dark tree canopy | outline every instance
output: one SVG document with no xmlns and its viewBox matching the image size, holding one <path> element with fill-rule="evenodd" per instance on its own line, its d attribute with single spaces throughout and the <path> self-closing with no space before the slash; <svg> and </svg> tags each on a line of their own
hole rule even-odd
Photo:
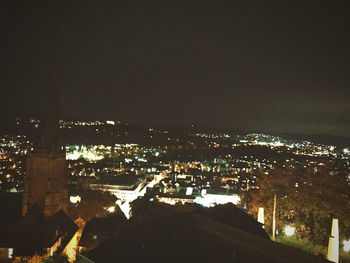
<svg viewBox="0 0 350 263">
<path fill-rule="evenodd" d="M 107 214 L 105 207 L 115 206 L 117 198 L 113 195 L 107 192 L 98 191 L 90 190 L 86 190 L 81 192 L 81 202 L 74 204 L 70 204 L 69 209 L 69 213 L 72 218 L 82 217 L 87 223 L 91 218 L 98 216 L 103 216 Z"/>
<path fill-rule="evenodd" d="M 338 218 L 340 226 L 340 234 L 348 237 L 350 233 L 350 220 L 349 187 L 344 174 L 330 174 L 327 167 L 311 167 L 299 169 L 275 169 L 269 174 L 263 174 L 258 183 L 259 189 L 248 192 L 245 197 L 248 207 L 250 213 L 256 215 L 259 207 L 264 207 L 265 211 L 265 230 L 271 233 L 273 202 L 275 193 L 277 198 L 277 229 L 279 233 L 283 233 L 283 229 L 285 225 L 295 225 L 298 236 L 311 240 L 314 244 L 325 245 L 327 244 L 330 231 L 332 218 Z"/>
</svg>

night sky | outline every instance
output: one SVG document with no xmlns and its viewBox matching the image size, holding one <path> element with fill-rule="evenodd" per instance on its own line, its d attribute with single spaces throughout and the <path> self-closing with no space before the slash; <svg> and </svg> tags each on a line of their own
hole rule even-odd
<svg viewBox="0 0 350 263">
<path fill-rule="evenodd" d="M 61 110 L 63 118 L 113 119 L 152 124 L 196 125 L 221 128 L 250 129 L 271 132 L 318 133 L 345 135 L 350 136 L 350 0 L 320 1 L 234 1 L 207 0 L 108 1 L 16 1 L 0 1 L 0 65 L 1 113 L 4 118 L 42 114 L 51 90 L 58 90 L 61 97 Z"/>
</svg>

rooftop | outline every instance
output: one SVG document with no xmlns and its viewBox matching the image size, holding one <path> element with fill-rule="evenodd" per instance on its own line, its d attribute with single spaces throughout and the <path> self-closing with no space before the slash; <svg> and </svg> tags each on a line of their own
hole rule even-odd
<svg viewBox="0 0 350 263">
<path fill-rule="evenodd" d="M 94 250 L 89 252 L 85 255 L 95 262 L 214 262 L 279 262 L 283 263 L 294 262 L 328 262 L 324 258 L 312 255 L 300 250 L 271 241 L 258 222 L 239 209 L 232 205 L 223 205 L 207 209 L 183 206 L 170 206 L 157 203 L 145 202 L 140 201 L 138 215 L 129 219 L 124 228 L 119 231 L 117 236 L 102 243 Z"/>
<path fill-rule="evenodd" d="M 133 186 L 137 184 L 143 180 L 144 178 L 144 176 L 126 175 L 117 175 L 119 176 L 115 176 L 107 177 L 103 178 L 95 182 L 95 184 L 113 185 L 116 186 Z"/>
</svg>

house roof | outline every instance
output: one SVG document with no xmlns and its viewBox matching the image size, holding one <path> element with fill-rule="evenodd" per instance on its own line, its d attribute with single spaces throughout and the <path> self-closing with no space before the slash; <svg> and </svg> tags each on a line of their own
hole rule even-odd
<svg viewBox="0 0 350 263">
<path fill-rule="evenodd" d="M 91 219 L 90 221 L 86 223 L 79 243 L 79 246 L 87 247 L 94 246 L 94 244 L 100 242 L 102 239 L 110 237 L 119 229 L 120 225 L 126 222 L 126 218 L 122 212 L 118 208 L 117 213 L 101 218 L 96 217 Z M 93 235 L 98 235 L 100 240 L 96 241 L 92 239 Z"/>
<path fill-rule="evenodd" d="M 41 253 L 43 249 L 52 247 L 60 237 L 62 241 L 61 243 L 63 247 L 68 243 L 77 230 L 77 227 L 71 219 L 61 210 L 51 217 L 44 218 L 35 207 L 19 222 L 9 222 L 0 225 L 0 247 L 14 248 L 14 256 L 30 256 Z"/>
<path fill-rule="evenodd" d="M 145 206 L 138 215 L 136 215 L 119 231 L 117 236 L 104 241 L 95 249 L 87 253 L 87 257 L 95 262 L 205 262 L 311 262 L 328 262 L 324 259 L 290 247 L 271 241 L 258 223 L 254 223 L 252 218 L 232 205 L 223 205 L 203 210 L 194 208 L 181 210 L 180 206 L 173 207 L 161 204 L 142 204 Z"/>
<path fill-rule="evenodd" d="M 114 185 L 119 186 L 134 186 L 134 185 L 139 183 L 144 177 L 143 176 L 127 175 L 117 175 L 119 176 L 115 176 L 102 178 L 94 183 L 97 184 Z"/>
</svg>

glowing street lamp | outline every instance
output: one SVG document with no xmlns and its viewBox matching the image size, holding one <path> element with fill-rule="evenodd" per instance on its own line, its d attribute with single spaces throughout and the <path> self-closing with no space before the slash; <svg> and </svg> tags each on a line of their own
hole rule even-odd
<svg viewBox="0 0 350 263">
<path fill-rule="evenodd" d="M 349 252 L 350 250 L 350 240 L 344 240 L 343 243 L 343 249 L 345 252 Z"/>
<path fill-rule="evenodd" d="M 76 204 L 77 202 L 81 202 L 81 198 L 78 194 L 77 196 L 70 196 L 70 202 Z"/>
<path fill-rule="evenodd" d="M 285 231 L 286 236 L 293 236 L 295 233 L 295 227 L 291 226 L 287 225 L 289 226 L 286 226 L 284 229 L 284 233 Z"/>
</svg>

